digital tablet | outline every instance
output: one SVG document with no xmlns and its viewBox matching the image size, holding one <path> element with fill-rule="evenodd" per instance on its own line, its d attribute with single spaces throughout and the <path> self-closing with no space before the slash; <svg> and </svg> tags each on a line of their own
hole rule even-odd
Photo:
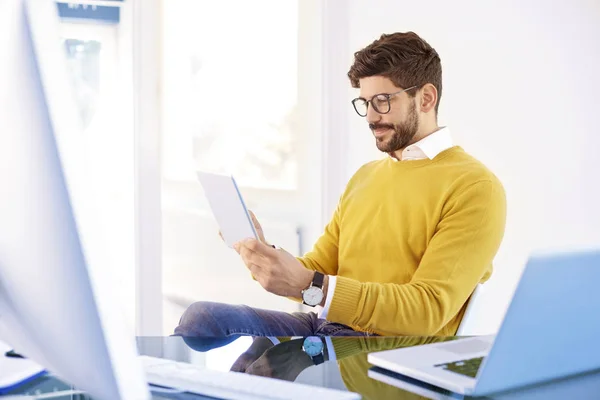
<svg viewBox="0 0 600 400">
<path fill-rule="evenodd" d="M 198 171 L 197 175 L 218 225 L 224 240 L 231 249 L 235 243 L 248 238 L 254 238 L 258 240 L 258 236 L 250 216 L 235 180 L 233 176 L 229 175 L 224 175 Z"/>
</svg>

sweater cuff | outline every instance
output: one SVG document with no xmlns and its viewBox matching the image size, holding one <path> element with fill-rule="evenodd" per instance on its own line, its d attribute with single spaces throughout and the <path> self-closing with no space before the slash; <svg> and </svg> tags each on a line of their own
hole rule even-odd
<svg viewBox="0 0 600 400">
<path fill-rule="evenodd" d="M 355 325 L 356 313 L 360 312 L 359 307 L 362 289 L 361 283 L 355 280 L 337 275 L 337 280 L 334 294 L 332 298 L 331 306 L 328 313 L 328 321 L 335 322 L 347 325 L 351 327 Z"/>
</svg>

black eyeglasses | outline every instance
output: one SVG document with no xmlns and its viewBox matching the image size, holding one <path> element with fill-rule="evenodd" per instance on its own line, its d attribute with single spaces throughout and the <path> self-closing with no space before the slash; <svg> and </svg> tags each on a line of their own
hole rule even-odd
<svg viewBox="0 0 600 400">
<path fill-rule="evenodd" d="M 389 113 L 391 108 L 390 101 L 391 97 L 409 90 L 416 88 L 418 86 L 412 86 L 412 87 L 396 92 L 388 94 L 379 94 L 375 95 L 369 100 L 360 97 L 353 100 L 352 101 L 353 106 L 358 115 L 362 117 L 366 117 L 368 109 L 369 103 L 370 103 L 375 111 L 380 114 L 384 114 Z"/>
</svg>

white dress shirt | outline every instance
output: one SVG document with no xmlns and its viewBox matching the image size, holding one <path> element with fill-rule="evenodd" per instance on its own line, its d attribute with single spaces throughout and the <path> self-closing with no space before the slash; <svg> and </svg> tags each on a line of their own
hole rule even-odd
<svg viewBox="0 0 600 400">
<path fill-rule="evenodd" d="M 401 156 L 403 160 L 399 161 L 394 157 L 390 156 L 395 162 L 404 162 L 414 160 L 426 159 L 427 158 L 432 159 L 445 150 L 454 146 L 449 128 L 443 127 L 417 142 L 406 147 L 403 151 Z M 319 314 L 319 318 L 326 319 L 335 290 L 336 284 L 336 276 L 329 276 L 328 290 L 327 291 L 326 302 Z"/>
</svg>

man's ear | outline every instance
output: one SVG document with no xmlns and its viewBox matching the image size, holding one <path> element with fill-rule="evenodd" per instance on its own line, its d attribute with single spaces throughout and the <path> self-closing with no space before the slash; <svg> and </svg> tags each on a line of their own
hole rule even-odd
<svg viewBox="0 0 600 400">
<path fill-rule="evenodd" d="M 422 112 L 427 113 L 432 110 L 434 110 L 437 102 L 438 97 L 438 93 L 436 87 L 432 84 L 428 83 L 423 86 L 421 90 L 421 95 L 420 108 Z"/>
</svg>

